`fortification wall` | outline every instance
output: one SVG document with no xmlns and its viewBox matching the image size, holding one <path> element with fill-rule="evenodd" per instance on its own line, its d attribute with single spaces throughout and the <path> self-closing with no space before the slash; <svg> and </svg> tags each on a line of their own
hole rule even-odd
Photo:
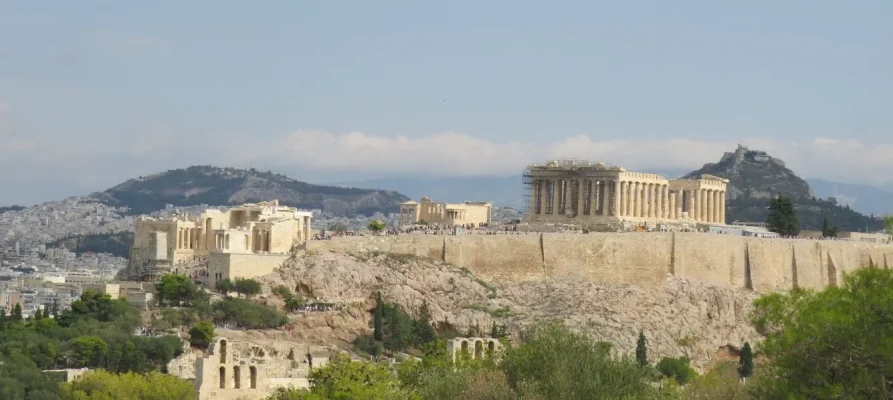
<svg viewBox="0 0 893 400">
<path fill-rule="evenodd" d="M 842 274 L 864 267 L 890 268 L 893 263 L 893 246 L 843 241 L 829 241 L 750 238 L 702 233 L 666 232 L 647 233 L 606 233 L 572 234 L 553 233 L 510 235 L 462 235 L 458 236 L 414 235 L 368 237 L 346 237 L 308 243 L 308 249 L 319 251 L 354 252 L 371 250 L 415 255 L 440 260 L 466 268 L 484 279 L 517 281 L 542 279 L 546 277 L 568 277 L 602 282 L 647 285 L 664 283 L 667 274 L 723 285 L 748 288 L 761 292 L 767 292 L 800 288 L 817 289 L 842 283 Z"/>
</svg>

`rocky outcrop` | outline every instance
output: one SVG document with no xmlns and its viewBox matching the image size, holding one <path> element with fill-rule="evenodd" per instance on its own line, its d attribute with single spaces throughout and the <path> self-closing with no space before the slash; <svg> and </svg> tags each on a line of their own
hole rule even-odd
<svg viewBox="0 0 893 400">
<path fill-rule="evenodd" d="M 464 269 L 414 256 L 377 252 L 347 253 L 324 252 L 296 255 L 275 273 L 262 278 L 265 288 L 264 301 L 274 305 L 281 301 L 270 292 L 276 285 L 284 285 L 298 291 L 305 296 L 349 305 L 340 312 L 297 314 L 291 316 L 295 338 L 317 344 L 348 343 L 357 335 L 369 333 L 370 310 L 374 305 L 375 294 L 380 292 L 385 300 L 399 305 L 413 315 L 427 301 L 433 321 L 450 327 L 460 333 L 477 330 L 486 335 L 493 322 L 506 325 L 510 334 L 515 335 L 535 324 L 558 319 L 600 340 L 612 342 L 620 353 L 633 354 L 639 330 L 643 331 L 649 340 L 649 356 L 654 362 L 665 356 L 689 356 L 696 367 L 703 367 L 725 346 L 739 347 L 745 342 L 757 343 L 759 336 L 747 322 L 751 302 L 757 295 L 749 290 L 724 287 L 668 276 L 665 284 L 647 288 L 632 285 L 597 283 L 568 278 L 521 282 L 485 282 Z"/>
<path fill-rule="evenodd" d="M 882 224 L 878 221 L 854 211 L 847 207 L 841 207 L 834 201 L 817 199 L 814 192 L 806 181 L 787 168 L 783 161 L 770 155 L 764 151 L 750 149 L 739 145 L 734 152 L 726 152 L 718 163 L 709 163 L 681 178 L 694 179 L 706 174 L 722 177 L 730 180 L 727 189 L 727 222 L 739 221 L 760 222 L 765 221 L 768 214 L 768 205 L 771 199 L 778 195 L 793 198 L 802 229 L 815 230 L 821 229 L 824 218 L 830 217 L 832 223 L 845 231 L 872 231 L 882 229 Z"/>
</svg>

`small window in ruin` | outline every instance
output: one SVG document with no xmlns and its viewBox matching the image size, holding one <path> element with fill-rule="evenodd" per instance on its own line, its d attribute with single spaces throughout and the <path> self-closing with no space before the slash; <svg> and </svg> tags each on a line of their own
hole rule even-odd
<svg viewBox="0 0 893 400">
<path fill-rule="evenodd" d="M 256 389 L 257 387 L 256 382 L 257 384 L 257 370 L 255 366 L 251 366 L 250 368 L 249 366 L 250 380 L 250 388 L 252 389 Z"/>
<path fill-rule="evenodd" d="M 225 367 L 221 366 L 219 369 L 219 388 L 222 389 L 226 388 L 226 376 Z"/>
</svg>

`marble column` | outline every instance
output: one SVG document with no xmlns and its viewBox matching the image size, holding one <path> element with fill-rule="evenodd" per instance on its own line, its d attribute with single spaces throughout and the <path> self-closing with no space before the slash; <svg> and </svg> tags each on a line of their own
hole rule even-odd
<svg viewBox="0 0 893 400">
<path fill-rule="evenodd" d="M 645 184 L 640 182 L 638 188 L 636 202 L 637 200 L 637 210 L 636 210 L 638 218 L 644 218 L 645 216 L 646 199 L 645 198 Z"/>
<path fill-rule="evenodd" d="M 662 185 L 662 201 L 663 215 L 665 219 L 669 219 L 670 215 L 670 211 L 669 198 L 670 194 L 668 185 Z"/>
<path fill-rule="evenodd" d="M 602 198 L 600 199 L 602 202 L 602 216 L 608 216 L 611 214 L 610 205 L 611 195 L 609 181 L 605 180 L 606 181 L 602 181 L 602 187 L 601 185 L 602 193 Z"/>
<path fill-rule="evenodd" d="M 547 199 L 548 199 L 547 193 L 548 185 L 547 186 L 548 180 L 540 180 L 539 183 L 540 186 L 539 191 L 540 200 L 539 201 L 539 214 L 546 214 Z"/>
<path fill-rule="evenodd" d="M 576 208 L 574 212 L 576 216 L 582 216 L 586 213 L 584 211 L 585 203 L 585 198 L 584 194 L 585 184 L 585 180 L 581 179 L 577 179 L 577 203 Z"/>
<path fill-rule="evenodd" d="M 623 195 L 623 202 L 624 206 L 623 213 L 624 216 L 632 216 L 631 207 L 631 192 L 632 183 L 628 181 L 625 182 L 623 182 L 623 189 L 624 187 Z"/>
<path fill-rule="evenodd" d="M 689 219 L 694 220 L 696 219 L 697 200 L 695 196 L 696 190 L 690 189 L 685 191 L 689 198 L 687 204 L 687 210 Z"/>
<path fill-rule="evenodd" d="M 632 185 L 631 196 L 630 200 L 632 209 L 630 215 L 630 216 L 635 217 L 639 217 L 638 213 L 639 205 L 638 207 L 639 183 L 634 181 L 631 185 Z"/>
<path fill-rule="evenodd" d="M 549 212 L 554 215 L 558 213 L 558 208 L 559 184 L 557 179 L 553 179 L 551 182 L 551 203 L 549 206 Z"/>
<path fill-rule="evenodd" d="M 720 195 L 720 206 L 721 204 L 720 213 L 720 223 L 725 224 L 727 224 L 726 217 L 726 192 L 721 190 Z"/>
<path fill-rule="evenodd" d="M 714 223 L 722 223 L 721 218 L 721 210 L 724 205 L 720 199 L 720 191 L 715 189 L 714 194 Z"/>
<path fill-rule="evenodd" d="M 607 186 L 614 189 L 614 191 L 611 195 L 611 217 L 620 217 L 620 181 L 611 181 Z"/>
<path fill-rule="evenodd" d="M 699 221 L 706 221 L 707 207 L 707 198 L 705 189 L 700 189 L 698 194 L 700 198 L 698 201 L 699 209 Z"/>
<path fill-rule="evenodd" d="M 668 193 L 668 210 L 667 219 L 671 220 L 676 218 L 675 215 L 675 202 L 676 194 L 672 192 Z"/>
</svg>

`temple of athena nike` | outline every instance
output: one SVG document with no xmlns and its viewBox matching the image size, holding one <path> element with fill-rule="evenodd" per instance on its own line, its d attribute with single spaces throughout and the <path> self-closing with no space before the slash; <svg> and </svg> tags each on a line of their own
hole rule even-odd
<svg viewBox="0 0 893 400">
<path fill-rule="evenodd" d="M 725 224 L 726 191 L 729 180 L 709 175 L 703 175 L 698 179 L 667 179 L 655 174 L 631 172 L 622 167 L 576 160 L 549 161 L 546 165 L 533 164 L 527 167 L 524 174 L 524 183 L 529 196 L 527 220 L 533 222 L 573 223 L 584 225 L 615 224 L 619 222 L 644 223 L 687 223 L 717 225 Z"/>
</svg>

